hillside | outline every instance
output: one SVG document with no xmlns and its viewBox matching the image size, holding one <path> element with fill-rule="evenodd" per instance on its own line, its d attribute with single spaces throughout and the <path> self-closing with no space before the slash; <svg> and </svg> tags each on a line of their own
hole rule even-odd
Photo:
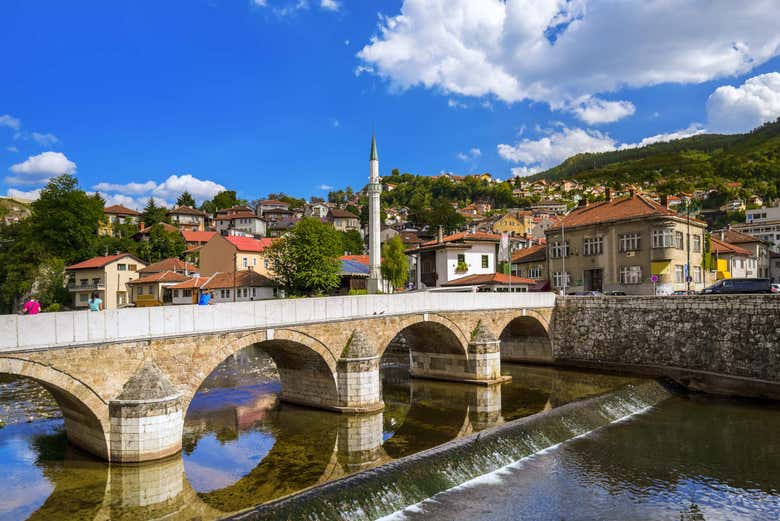
<svg viewBox="0 0 780 521">
<path fill-rule="evenodd" d="M 0 197 L 0 222 L 7 221 L 9 222 L 26 218 L 31 214 L 29 203 L 15 199 L 4 197 Z"/>
<path fill-rule="evenodd" d="M 575 155 L 557 166 L 528 178 L 528 180 L 552 180 L 575 179 L 582 182 L 616 184 L 649 182 L 671 192 L 723 187 L 728 182 L 741 182 L 745 191 L 763 196 L 777 197 L 780 192 L 780 119 L 772 123 L 768 123 L 746 134 L 726 135 L 708 134 L 632 149 L 601 153 L 589 153 Z"/>
</svg>

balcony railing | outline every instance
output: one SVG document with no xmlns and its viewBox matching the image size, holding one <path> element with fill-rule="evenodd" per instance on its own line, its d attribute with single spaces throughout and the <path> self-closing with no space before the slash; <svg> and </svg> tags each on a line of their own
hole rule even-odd
<svg viewBox="0 0 780 521">
<path fill-rule="evenodd" d="M 105 290 L 105 285 L 103 282 L 93 283 L 84 283 L 70 282 L 66 285 L 69 291 L 80 291 L 101 290 Z"/>
</svg>

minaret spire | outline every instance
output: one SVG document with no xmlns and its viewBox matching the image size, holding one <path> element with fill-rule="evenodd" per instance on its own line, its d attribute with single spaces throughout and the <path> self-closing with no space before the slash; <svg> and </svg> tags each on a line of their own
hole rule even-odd
<svg viewBox="0 0 780 521">
<path fill-rule="evenodd" d="M 381 289 L 381 255 L 380 232 L 381 219 L 380 214 L 380 207 L 381 201 L 380 197 L 382 188 L 379 173 L 379 165 L 375 134 L 372 128 L 371 150 L 369 163 L 370 165 L 370 176 L 367 190 L 369 201 L 369 277 L 367 283 L 367 287 L 368 293 L 378 293 Z"/>
</svg>

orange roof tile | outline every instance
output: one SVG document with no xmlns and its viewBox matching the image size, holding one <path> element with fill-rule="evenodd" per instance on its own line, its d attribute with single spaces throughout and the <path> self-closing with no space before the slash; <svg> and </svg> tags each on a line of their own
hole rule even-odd
<svg viewBox="0 0 780 521">
<path fill-rule="evenodd" d="M 176 282 L 182 282 L 190 279 L 186 276 L 172 271 L 163 271 L 165 272 L 154 273 L 128 282 L 125 284 L 144 284 L 153 283 Z"/>
<path fill-rule="evenodd" d="M 180 283 L 173 285 L 169 286 L 170 289 L 188 289 L 199 288 L 203 286 L 211 277 L 192 277 Z"/>
<path fill-rule="evenodd" d="M 120 215 L 124 215 L 139 216 L 142 214 L 135 210 L 126 207 L 121 205 L 112 205 L 104 208 L 104 213 L 111 214 Z"/>
<path fill-rule="evenodd" d="M 129 257 L 141 263 L 145 264 L 144 262 L 128 253 L 119 254 L 108 256 L 102 256 L 94 257 L 70 266 L 66 267 L 67 270 L 90 269 L 100 268 L 125 257 Z"/>
<path fill-rule="evenodd" d="M 209 215 L 205 212 L 194 208 L 189 206 L 180 206 L 168 211 L 168 214 L 191 215 L 202 216 L 205 216 Z"/>
<path fill-rule="evenodd" d="M 345 255 L 338 258 L 341 260 L 348 260 L 356 262 L 368 266 L 369 264 L 369 255 Z"/>
<path fill-rule="evenodd" d="M 728 243 L 735 244 L 753 243 L 760 242 L 765 242 L 754 236 L 732 229 L 726 229 L 724 230 L 716 230 L 710 233 L 711 235 L 719 239 Z"/>
<path fill-rule="evenodd" d="M 553 225 L 551 229 L 559 229 L 563 224 L 566 228 L 618 221 L 637 218 L 662 216 L 679 217 L 677 213 L 642 195 L 636 194 L 628 197 L 615 199 L 608 201 L 603 201 L 576 208 L 557 223 Z M 691 220 L 699 224 L 704 224 L 699 221 Z"/>
<path fill-rule="evenodd" d="M 169 271 L 188 271 L 193 273 L 198 271 L 198 267 L 194 264 L 188 263 L 177 258 L 169 258 L 149 265 L 137 271 L 142 274 L 147 274 L 164 272 Z"/>
<path fill-rule="evenodd" d="M 752 256 L 752 252 L 743 248 L 711 236 L 710 239 L 710 249 L 711 253 L 724 254 L 729 254 L 745 256 Z"/>
<path fill-rule="evenodd" d="M 206 289 L 216 289 L 238 287 L 268 287 L 273 286 L 273 282 L 269 278 L 251 270 L 241 270 L 236 273 L 236 281 L 234 285 L 234 273 L 224 272 L 219 272 L 213 275 L 201 288 Z"/>
<path fill-rule="evenodd" d="M 187 231 L 185 230 L 181 232 L 183 237 L 186 242 L 207 242 L 217 233 L 212 231 Z"/>
<path fill-rule="evenodd" d="M 483 241 L 496 242 L 500 241 L 501 237 L 500 235 L 483 232 L 473 232 L 468 231 L 457 233 L 443 237 L 441 243 L 469 241 Z M 424 242 L 422 246 L 430 246 L 440 243 L 436 240 Z"/>
<path fill-rule="evenodd" d="M 541 244 L 514 251 L 512 255 L 512 262 L 530 262 L 544 260 L 546 259 L 546 246 Z"/>
<path fill-rule="evenodd" d="M 442 286 L 466 286 L 488 284 L 511 284 L 524 285 L 534 285 L 538 282 L 532 279 L 524 278 L 502 273 L 495 273 L 491 274 L 477 274 L 467 276 L 444 283 Z"/>
<path fill-rule="evenodd" d="M 224 238 L 236 247 L 239 251 L 252 252 L 262 252 L 273 244 L 274 240 L 270 238 L 256 239 L 251 237 L 235 236 L 228 236 Z"/>
</svg>

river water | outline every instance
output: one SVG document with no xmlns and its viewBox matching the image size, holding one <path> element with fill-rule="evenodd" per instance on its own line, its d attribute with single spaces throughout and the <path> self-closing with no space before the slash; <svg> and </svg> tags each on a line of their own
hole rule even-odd
<svg viewBox="0 0 780 521">
<path fill-rule="evenodd" d="M 259 350 L 230 359 L 209 377 L 193 400 L 185 420 L 182 455 L 152 464 L 109 466 L 68 445 L 56 404 L 36 385 L 24 380 L 0 379 L 0 469 L 4 477 L 0 503 L 0 520 L 163 519 L 214 519 L 416 453 L 469 434 L 582 399 L 604 394 L 637 381 L 626 377 L 506 364 L 503 372 L 514 377 L 510 383 L 489 387 L 409 379 L 406 367 L 383 368 L 384 412 L 375 415 L 349 416 L 292 406 L 278 402 L 279 384 L 271 361 Z M 671 398 L 650 411 L 526 459 L 394 515 L 400 519 L 686 519 L 780 519 L 780 408 L 754 403 Z"/>
</svg>

